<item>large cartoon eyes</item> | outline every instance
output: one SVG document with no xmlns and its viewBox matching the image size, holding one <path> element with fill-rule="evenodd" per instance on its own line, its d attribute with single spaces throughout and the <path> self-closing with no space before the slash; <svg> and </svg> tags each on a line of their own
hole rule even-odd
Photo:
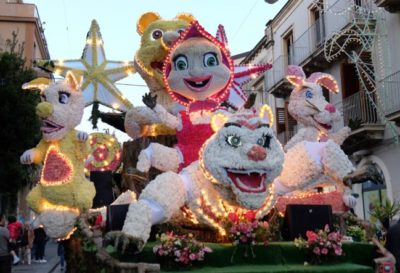
<svg viewBox="0 0 400 273">
<path fill-rule="evenodd" d="M 203 60 L 204 66 L 208 67 L 217 66 L 219 63 L 217 57 L 218 56 L 214 53 L 211 52 L 204 54 Z"/>
<path fill-rule="evenodd" d="M 231 146 L 236 148 L 242 145 L 242 143 L 240 137 L 235 135 L 228 135 L 226 138 L 226 142 Z"/>
<path fill-rule="evenodd" d="M 161 38 L 163 36 L 163 32 L 161 30 L 157 29 L 153 30 L 151 34 L 153 39 L 157 40 Z"/>
<path fill-rule="evenodd" d="M 63 104 L 67 104 L 69 100 L 70 94 L 70 93 L 64 91 L 60 91 L 59 94 L 59 103 Z"/>
<path fill-rule="evenodd" d="M 311 90 L 307 90 L 305 94 L 306 98 L 307 98 L 311 99 L 313 96 L 313 92 L 312 94 Z"/>
<path fill-rule="evenodd" d="M 268 135 L 265 135 L 265 133 L 262 137 L 257 140 L 257 144 L 265 148 L 270 148 L 270 141 L 272 137 Z"/>
<path fill-rule="evenodd" d="M 188 64 L 187 57 L 183 55 L 179 55 L 175 57 L 173 61 L 174 62 L 175 70 L 179 71 L 186 70 L 188 68 Z"/>
</svg>

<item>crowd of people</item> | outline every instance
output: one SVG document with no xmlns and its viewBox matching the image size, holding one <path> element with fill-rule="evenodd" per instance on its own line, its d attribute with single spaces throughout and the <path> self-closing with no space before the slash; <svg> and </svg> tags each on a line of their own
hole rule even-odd
<svg viewBox="0 0 400 273">
<path fill-rule="evenodd" d="M 0 273 L 10 273 L 13 265 L 22 264 L 30 265 L 32 263 L 46 263 L 45 252 L 46 242 L 48 241 L 48 237 L 42 227 L 33 227 L 30 222 L 26 222 L 23 224 L 14 216 L 8 216 L 7 218 L 2 214 L 0 214 Z M 63 260 L 64 253 L 62 244 L 59 244 L 58 249 L 58 254 L 62 263 L 62 269 L 64 266 L 64 258 Z"/>
</svg>

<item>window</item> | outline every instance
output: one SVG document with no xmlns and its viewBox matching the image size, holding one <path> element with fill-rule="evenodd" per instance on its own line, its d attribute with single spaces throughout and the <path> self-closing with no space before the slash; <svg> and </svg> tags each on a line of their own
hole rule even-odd
<svg viewBox="0 0 400 273">
<path fill-rule="evenodd" d="M 325 38 L 325 19 L 323 5 L 323 1 L 320 0 L 314 8 L 310 11 L 313 25 L 312 24 L 313 28 L 312 29 L 314 33 L 314 40 L 315 38 L 314 44 L 317 48 L 318 47 L 324 42 Z"/>
<path fill-rule="evenodd" d="M 294 55 L 293 38 L 293 32 L 291 31 L 283 38 L 284 42 L 284 54 L 287 58 L 287 64 L 295 64 L 293 63 L 294 59 Z"/>
</svg>

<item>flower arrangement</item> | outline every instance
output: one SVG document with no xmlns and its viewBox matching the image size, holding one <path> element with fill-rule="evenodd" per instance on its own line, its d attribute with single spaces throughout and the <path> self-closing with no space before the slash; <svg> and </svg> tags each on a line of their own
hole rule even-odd
<svg viewBox="0 0 400 273">
<path fill-rule="evenodd" d="M 256 213 L 253 211 L 249 211 L 245 212 L 241 211 L 236 211 L 228 214 L 228 216 L 225 222 L 225 226 L 227 231 L 228 237 L 234 245 L 253 245 L 257 242 L 266 243 L 268 242 L 269 230 L 269 225 L 267 221 L 260 221 L 256 219 Z"/>
<path fill-rule="evenodd" d="M 341 241 L 343 236 L 338 232 L 330 232 L 329 226 L 327 224 L 323 230 L 311 231 L 307 231 L 306 234 L 307 240 L 301 237 L 295 239 L 294 243 L 297 247 L 302 248 L 307 248 L 311 258 L 311 262 L 317 263 L 321 263 L 323 259 L 340 256 L 344 255 Z"/>
<path fill-rule="evenodd" d="M 346 227 L 346 234 L 347 236 L 351 236 L 353 239 L 353 240 L 358 242 L 361 241 L 365 241 L 366 239 L 366 231 L 362 227 L 354 225 L 351 225 Z"/>
<path fill-rule="evenodd" d="M 161 242 L 153 247 L 153 252 L 158 256 L 166 260 L 169 265 L 173 264 L 177 265 L 177 264 L 190 266 L 194 262 L 199 261 L 203 261 L 205 257 L 206 253 L 211 253 L 212 249 L 199 242 L 194 238 L 192 234 L 184 235 L 178 235 L 171 232 L 167 232 L 157 236 L 157 239 Z"/>
</svg>

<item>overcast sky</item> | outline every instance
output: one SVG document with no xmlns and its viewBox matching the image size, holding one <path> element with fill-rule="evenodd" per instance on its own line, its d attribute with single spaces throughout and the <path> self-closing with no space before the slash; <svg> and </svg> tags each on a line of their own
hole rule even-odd
<svg viewBox="0 0 400 273">
<path fill-rule="evenodd" d="M 92 20 L 96 19 L 100 27 L 107 59 L 117 61 L 133 60 L 134 55 L 139 46 L 140 38 L 136 31 L 136 23 L 141 14 L 148 11 L 154 11 L 158 13 L 164 18 L 169 19 L 174 17 L 177 13 L 186 12 L 192 13 L 208 32 L 214 35 L 218 24 L 224 24 L 232 55 L 251 50 L 263 36 L 265 24 L 268 20 L 272 19 L 287 0 L 279 0 L 277 4 L 270 5 L 261 0 L 142 0 L 105 1 L 101 0 L 26 0 L 23 2 L 36 4 L 45 29 L 45 34 L 48 44 L 51 58 L 55 60 L 60 59 L 66 60 L 80 58 L 85 44 L 86 36 Z M 123 94 L 135 105 L 141 105 L 141 96 L 147 91 L 147 87 L 140 87 L 117 85 Z M 88 108 L 79 128 L 91 133 L 91 123 L 87 121 L 91 107 Z M 144 85 L 139 75 L 133 75 L 119 82 L 121 83 Z M 126 135 L 118 131 L 117 136 L 121 142 L 128 139 Z M 99 122 L 99 131 L 110 127 Z M 108 112 L 112 109 L 102 108 L 101 110 Z M 115 131 L 111 126 L 110 132 Z"/>
</svg>

